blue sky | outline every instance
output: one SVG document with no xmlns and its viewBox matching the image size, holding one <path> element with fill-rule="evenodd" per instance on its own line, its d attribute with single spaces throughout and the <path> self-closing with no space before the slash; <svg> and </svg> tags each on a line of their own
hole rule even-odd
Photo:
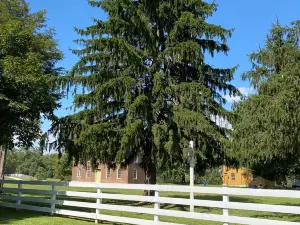
<svg viewBox="0 0 300 225">
<path fill-rule="evenodd" d="M 272 24 L 278 18 L 282 24 L 288 24 L 292 21 L 299 19 L 300 4 L 300 0 L 253 0 L 249 1 L 243 0 L 215 0 L 219 6 L 218 11 L 207 22 L 221 25 L 226 28 L 235 28 L 232 38 L 228 42 L 231 49 L 228 56 L 220 54 L 207 60 L 212 66 L 228 68 L 239 65 L 239 69 L 235 72 L 235 78 L 232 83 L 238 87 L 245 95 L 251 90 L 249 84 L 241 80 L 241 74 L 251 68 L 247 55 L 256 50 L 263 45 L 267 34 Z M 106 17 L 105 13 L 99 9 L 90 7 L 86 0 L 28 0 L 28 1 L 33 12 L 45 9 L 47 10 L 48 26 L 56 28 L 56 39 L 58 40 L 60 48 L 63 51 L 65 58 L 58 64 L 68 70 L 76 63 L 77 59 L 69 50 L 71 48 L 77 48 L 76 44 L 72 41 L 79 37 L 74 31 L 74 27 L 83 28 L 92 24 L 92 18 L 105 19 Z M 73 112 L 64 109 L 72 105 L 72 98 L 62 100 L 62 108 L 56 111 L 57 116 L 64 116 Z M 45 121 L 41 128 L 45 131 L 49 128 L 49 121 Z M 228 108 L 233 98 L 226 96 L 229 101 Z"/>
</svg>

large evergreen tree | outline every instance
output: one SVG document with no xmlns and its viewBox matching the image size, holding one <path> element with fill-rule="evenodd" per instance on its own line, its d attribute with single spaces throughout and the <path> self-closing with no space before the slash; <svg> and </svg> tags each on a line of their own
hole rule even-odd
<svg viewBox="0 0 300 225">
<path fill-rule="evenodd" d="M 5 161 L 5 157 L 7 149 L 13 146 L 15 140 L 15 144 L 28 146 L 32 145 L 33 141 L 39 137 L 40 133 L 41 114 L 46 118 L 52 118 L 54 109 L 58 106 L 56 102 L 60 96 L 55 89 L 55 81 L 61 71 L 55 67 L 56 62 L 62 58 L 62 54 L 57 48 L 57 44 L 53 37 L 54 34 L 52 29 L 47 29 L 45 25 L 45 12 L 30 13 L 28 6 L 24 0 L 1 0 L 0 3 L 0 180 L 3 176 Z"/>
<path fill-rule="evenodd" d="M 228 143 L 228 130 L 217 125 L 216 118 L 229 119 L 229 113 L 222 106 L 225 102 L 223 93 L 234 95 L 238 93 L 237 89 L 229 83 L 232 79 L 234 69 L 223 69 L 215 68 L 204 61 L 206 56 L 221 52 L 226 54 L 229 49 L 226 43 L 227 38 L 231 36 L 232 30 L 228 30 L 216 25 L 207 23 L 206 19 L 216 11 L 217 5 L 198 0 L 104 0 L 100 1 L 88 1 L 92 6 L 102 8 L 108 17 L 107 21 L 95 20 L 95 24 L 85 29 L 76 29 L 83 38 L 76 41 L 83 49 L 73 51 L 80 58 L 68 76 L 63 79 L 62 87 L 75 87 L 75 107 L 84 109 L 76 114 L 57 121 L 53 129 L 59 132 L 59 145 L 77 160 L 99 160 L 110 165 L 120 163 L 125 166 L 130 163 L 138 156 L 141 161 L 141 165 L 145 170 L 148 183 L 156 183 L 156 168 L 168 166 L 181 160 L 190 140 L 195 141 L 196 171 L 214 163 L 223 163 L 225 150 Z M 82 91 L 76 91 L 79 87 Z"/>
<path fill-rule="evenodd" d="M 243 75 L 243 79 L 249 79 L 251 83 L 257 90 L 257 94 L 250 97 L 239 103 L 235 108 L 236 118 L 233 124 L 234 130 L 233 135 L 234 157 L 244 164 L 253 169 L 254 173 L 270 179 L 284 179 L 285 176 L 291 173 L 299 172 L 300 154 L 300 65 L 300 21 L 296 21 L 289 26 L 282 26 L 278 23 L 274 24 L 268 36 L 264 47 L 249 56 L 253 66 L 252 70 Z"/>
</svg>

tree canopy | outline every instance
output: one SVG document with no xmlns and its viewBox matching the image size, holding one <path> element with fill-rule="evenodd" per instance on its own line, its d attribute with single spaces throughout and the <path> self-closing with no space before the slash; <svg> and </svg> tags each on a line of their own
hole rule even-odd
<svg viewBox="0 0 300 225">
<path fill-rule="evenodd" d="M 277 179 L 281 179 L 286 175 L 293 173 L 299 173 L 300 153 L 300 85 L 300 21 L 296 21 L 289 26 L 281 26 L 279 22 L 275 23 L 267 37 L 265 46 L 249 56 L 252 63 L 252 70 L 244 74 L 243 78 L 248 79 L 258 92 L 235 106 L 235 111 L 236 117 L 233 124 L 234 130 L 233 135 L 233 156 L 243 164 L 248 165 L 256 174 L 273 180 Z"/>
<path fill-rule="evenodd" d="M 55 66 L 56 62 L 62 58 L 62 53 L 58 50 L 56 41 L 53 39 L 54 33 L 53 29 L 48 29 L 45 24 L 45 11 L 41 11 L 36 13 L 30 13 L 28 6 L 24 0 L 1 0 L 0 3 L 0 179 L 4 179 L 4 171 L 7 149 L 17 145 L 31 146 L 36 139 L 40 137 L 40 133 L 41 115 L 50 120 L 53 116 L 53 110 L 57 107 L 60 96 L 56 88 L 56 80 L 60 74 L 61 70 Z"/>
<path fill-rule="evenodd" d="M 56 41 L 53 39 L 54 33 L 53 29 L 48 29 L 45 24 L 45 11 L 41 11 L 36 13 L 30 13 L 28 6 L 23 0 L 2 0 L 0 3 L 0 146 L 12 146 L 15 136 L 17 144 L 30 146 L 40 133 L 41 114 L 46 118 L 51 118 L 53 115 L 53 110 L 58 106 L 57 101 L 60 96 L 56 90 L 55 85 L 55 79 L 60 75 L 60 69 L 55 66 L 56 62 L 62 58 L 62 53 L 58 50 Z"/>
<path fill-rule="evenodd" d="M 22 147 L 19 149 L 15 149 L 8 151 L 7 157 L 6 168 L 6 174 L 19 174 L 26 175 L 37 178 L 39 180 L 45 180 L 49 178 L 53 178 L 61 180 L 71 181 L 72 169 L 72 163 L 68 159 L 68 155 L 64 154 L 60 159 L 57 154 L 48 154 L 42 155 L 39 148 L 31 148 L 27 149 Z"/>
<path fill-rule="evenodd" d="M 230 119 L 230 113 L 222 107 L 225 100 L 222 96 L 223 92 L 235 96 L 239 91 L 229 83 L 233 78 L 234 68 L 215 68 L 205 62 L 206 56 L 221 52 L 226 54 L 229 50 L 226 41 L 231 36 L 232 31 L 205 21 L 217 10 L 217 5 L 198 0 L 165 1 L 161 0 L 103 0 L 101 1 L 88 1 L 92 6 L 102 8 L 108 17 L 106 21 L 95 19 L 94 24 L 84 29 L 75 29 L 82 38 L 75 41 L 83 48 L 72 51 L 80 58 L 68 76 L 64 77 L 61 82 L 63 88 L 75 88 L 75 107 L 83 110 L 71 116 L 63 118 L 55 123 L 53 129 L 59 132 L 59 146 L 64 149 L 77 160 L 91 160 L 95 163 L 99 160 L 110 165 L 117 163 L 128 165 L 138 156 L 147 175 L 148 182 L 154 183 L 156 179 L 156 168 L 168 166 L 182 159 L 191 139 L 195 142 L 196 171 L 216 163 L 223 163 L 225 150 L 228 144 L 228 129 L 218 126 L 215 117 Z"/>
</svg>

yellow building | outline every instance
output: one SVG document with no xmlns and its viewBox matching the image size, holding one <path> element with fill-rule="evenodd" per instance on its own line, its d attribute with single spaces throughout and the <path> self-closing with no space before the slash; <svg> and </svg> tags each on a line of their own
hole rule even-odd
<svg viewBox="0 0 300 225">
<path fill-rule="evenodd" d="M 250 171 L 246 169 L 242 168 L 238 169 L 224 166 L 223 169 L 222 175 L 223 185 L 241 187 L 251 187 L 255 186 L 260 187 L 258 186 L 266 187 L 270 188 L 275 186 L 275 182 L 270 181 L 265 179 L 261 177 L 254 177 Z"/>
</svg>

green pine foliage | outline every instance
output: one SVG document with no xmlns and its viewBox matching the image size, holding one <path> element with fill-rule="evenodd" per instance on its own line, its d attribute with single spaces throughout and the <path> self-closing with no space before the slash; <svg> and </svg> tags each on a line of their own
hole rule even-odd
<svg viewBox="0 0 300 225">
<path fill-rule="evenodd" d="M 253 66 L 253 69 L 243 75 L 244 79 L 249 79 L 252 84 L 257 90 L 257 94 L 250 97 L 244 100 L 235 107 L 236 118 L 233 124 L 234 129 L 233 136 L 233 144 L 234 150 L 232 153 L 241 163 L 246 164 L 258 175 L 274 180 L 277 179 L 284 179 L 285 175 L 299 173 L 300 153 L 299 149 L 300 143 L 300 97 L 300 47 L 299 43 L 300 33 L 300 21 L 296 21 L 289 26 L 282 26 L 278 23 L 274 24 L 268 36 L 264 47 L 249 56 Z"/>
<path fill-rule="evenodd" d="M 209 23 L 205 21 L 216 11 L 217 7 L 215 3 L 210 4 L 200 0 L 103 0 L 101 1 L 88 1 L 92 6 L 102 8 L 108 17 L 107 22 L 95 19 L 93 25 L 83 29 L 75 29 L 82 38 L 75 41 L 83 48 L 73 51 L 80 59 L 68 75 L 61 80 L 61 88 L 75 88 L 75 108 L 84 109 L 78 113 L 55 122 L 53 129 L 59 133 L 59 145 L 78 161 L 92 160 L 95 164 L 98 160 L 109 164 L 120 163 L 125 166 L 130 163 L 138 156 L 141 161 L 141 165 L 146 171 L 148 182 L 152 183 L 156 182 L 156 168 L 166 168 L 182 161 L 190 140 L 195 141 L 196 170 L 201 171 L 209 165 L 224 163 L 224 151 L 228 145 L 228 129 L 219 127 L 212 118 L 216 117 L 230 120 L 230 113 L 223 108 L 224 101 L 223 94 L 237 95 L 239 91 L 229 83 L 233 78 L 234 68 L 225 69 L 215 68 L 204 61 L 207 54 L 213 56 L 217 53 L 227 54 L 229 49 L 226 42 L 233 32 L 220 26 Z"/>
</svg>

